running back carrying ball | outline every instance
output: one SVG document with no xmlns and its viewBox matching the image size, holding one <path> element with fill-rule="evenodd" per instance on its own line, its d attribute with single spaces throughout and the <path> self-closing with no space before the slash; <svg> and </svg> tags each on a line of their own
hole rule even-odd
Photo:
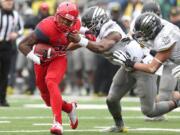
<svg viewBox="0 0 180 135">
<path fill-rule="evenodd" d="M 47 44 L 39 43 L 33 46 L 34 54 L 38 56 L 39 58 L 40 56 L 41 62 L 47 62 L 53 59 L 54 57 L 55 59 L 56 53 L 55 49 L 51 46 Z"/>
</svg>

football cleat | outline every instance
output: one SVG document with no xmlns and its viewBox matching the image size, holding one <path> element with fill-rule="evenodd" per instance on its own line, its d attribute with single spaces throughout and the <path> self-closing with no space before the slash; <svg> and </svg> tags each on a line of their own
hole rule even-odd
<svg viewBox="0 0 180 135">
<path fill-rule="evenodd" d="M 51 134 L 58 135 L 62 135 L 63 133 L 63 129 L 62 125 L 58 122 L 54 122 L 50 130 Z"/>
<path fill-rule="evenodd" d="M 149 117 L 145 117 L 144 120 L 147 121 L 162 121 L 166 120 L 166 117 L 163 115 L 160 116 L 152 117 L 153 118 Z"/>
<path fill-rule="evenodd" d="M 103 132 L 113 132 L 117 133 L 118 132 L 127 133 L 128 131 L 128 129 L 127 128 L 123 126 L 124 127 L 118 126 L 113 126 L 111 127 L 110 127 L 106 129 L 103 130 Z"/>
<path fill-rule="evenodd" d="M 76 102 L 72 102 L 72 109 L 70 113 L 68 113 L 68 114 L 70 121 L 70 125 L 72 129 L 76 129 L 78 125 L 78 118 L 76 114 L 77 103 Z"/>
</svg>

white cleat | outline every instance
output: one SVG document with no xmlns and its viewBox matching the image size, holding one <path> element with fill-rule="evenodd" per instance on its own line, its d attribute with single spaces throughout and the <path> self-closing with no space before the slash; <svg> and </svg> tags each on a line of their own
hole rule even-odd
<svg viewBox="0 0 180 135">
<path fill-rule="evenodd" d="M 72 109 L 70 113 L 68 113 L 68 114 L 70 121 L 70 125 L 72 129 L 76 129 L 78 125 L 78 118 L 76 114 L 77 103 L 76 102 L 72 102 Z"/>
<path fill-rule="evenodd" d="M 62 125 L 58 122 L 54 122 L 51 128 L 50 129 L 51 134 L 58 135 L 62 135 L 63 133 L 63 129 Z"/>
<path fill-rule="evenodd" d="M 162 121 L 166 120 L 166 117 L 163 115 L 154 117 L 150 118 L 152 117 L 147 117 L 147 116 L 143 119 L 146 121 Z"/>
<path fill-rule="evenodd" d="M 127 133 L 128 131 L 128 129 L 126 127 L 122 126 L 113 126 L 109 127 L 105 129 L 102 130 L 102 132 L 112 132 L 116 133 L 120 132 L 123 133 Z"/>
</svg>

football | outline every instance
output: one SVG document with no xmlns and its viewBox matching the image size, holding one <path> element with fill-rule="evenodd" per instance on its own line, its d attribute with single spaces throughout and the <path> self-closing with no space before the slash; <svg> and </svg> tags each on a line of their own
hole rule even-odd
<svg viewBox="0 0 180 135">
<path fill-rule="evenodd" d="M 35 54 L 41 58 L 42 60 L 49 59 L 50 59 L 55 56 L 56 53 L 55 49 L 51 46 L 47 44 L 42 43 L 37 43 L 39 44 L 35 44 L 33 47 L 34 51 L 34 55 Z"/>
</svg>

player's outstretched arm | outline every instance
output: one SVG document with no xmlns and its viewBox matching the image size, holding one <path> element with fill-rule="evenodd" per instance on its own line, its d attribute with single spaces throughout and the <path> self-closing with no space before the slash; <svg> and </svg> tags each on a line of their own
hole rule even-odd
<svg viewBox="0 0 180 135">
<path fill-rule="evenodd" d="M 71 42 L 68 46 L 66 50 L 68 51 L 72 51 L 77 49 L 83 46 L 78 45 L 80 44 L 74 43 Z"/>
<path fill-rule="evenodd" d="M 111 32 L 113 33 L 110 33 L 107 37 L 102 39 L 101 41 L 97 42 L 88 40 L 87 38 L 83 37 L 78 34 L 76 34 L 70 33 L 68 36 L 69 41 L 76 43 L 77 43 L 81 46 L 85 47 L 92 51 L 96 53 L 102 53 L 108 50 L 117 42 L 121 39 L 121 35 L 120 34 L 116 32 Z"/>
</svg>

